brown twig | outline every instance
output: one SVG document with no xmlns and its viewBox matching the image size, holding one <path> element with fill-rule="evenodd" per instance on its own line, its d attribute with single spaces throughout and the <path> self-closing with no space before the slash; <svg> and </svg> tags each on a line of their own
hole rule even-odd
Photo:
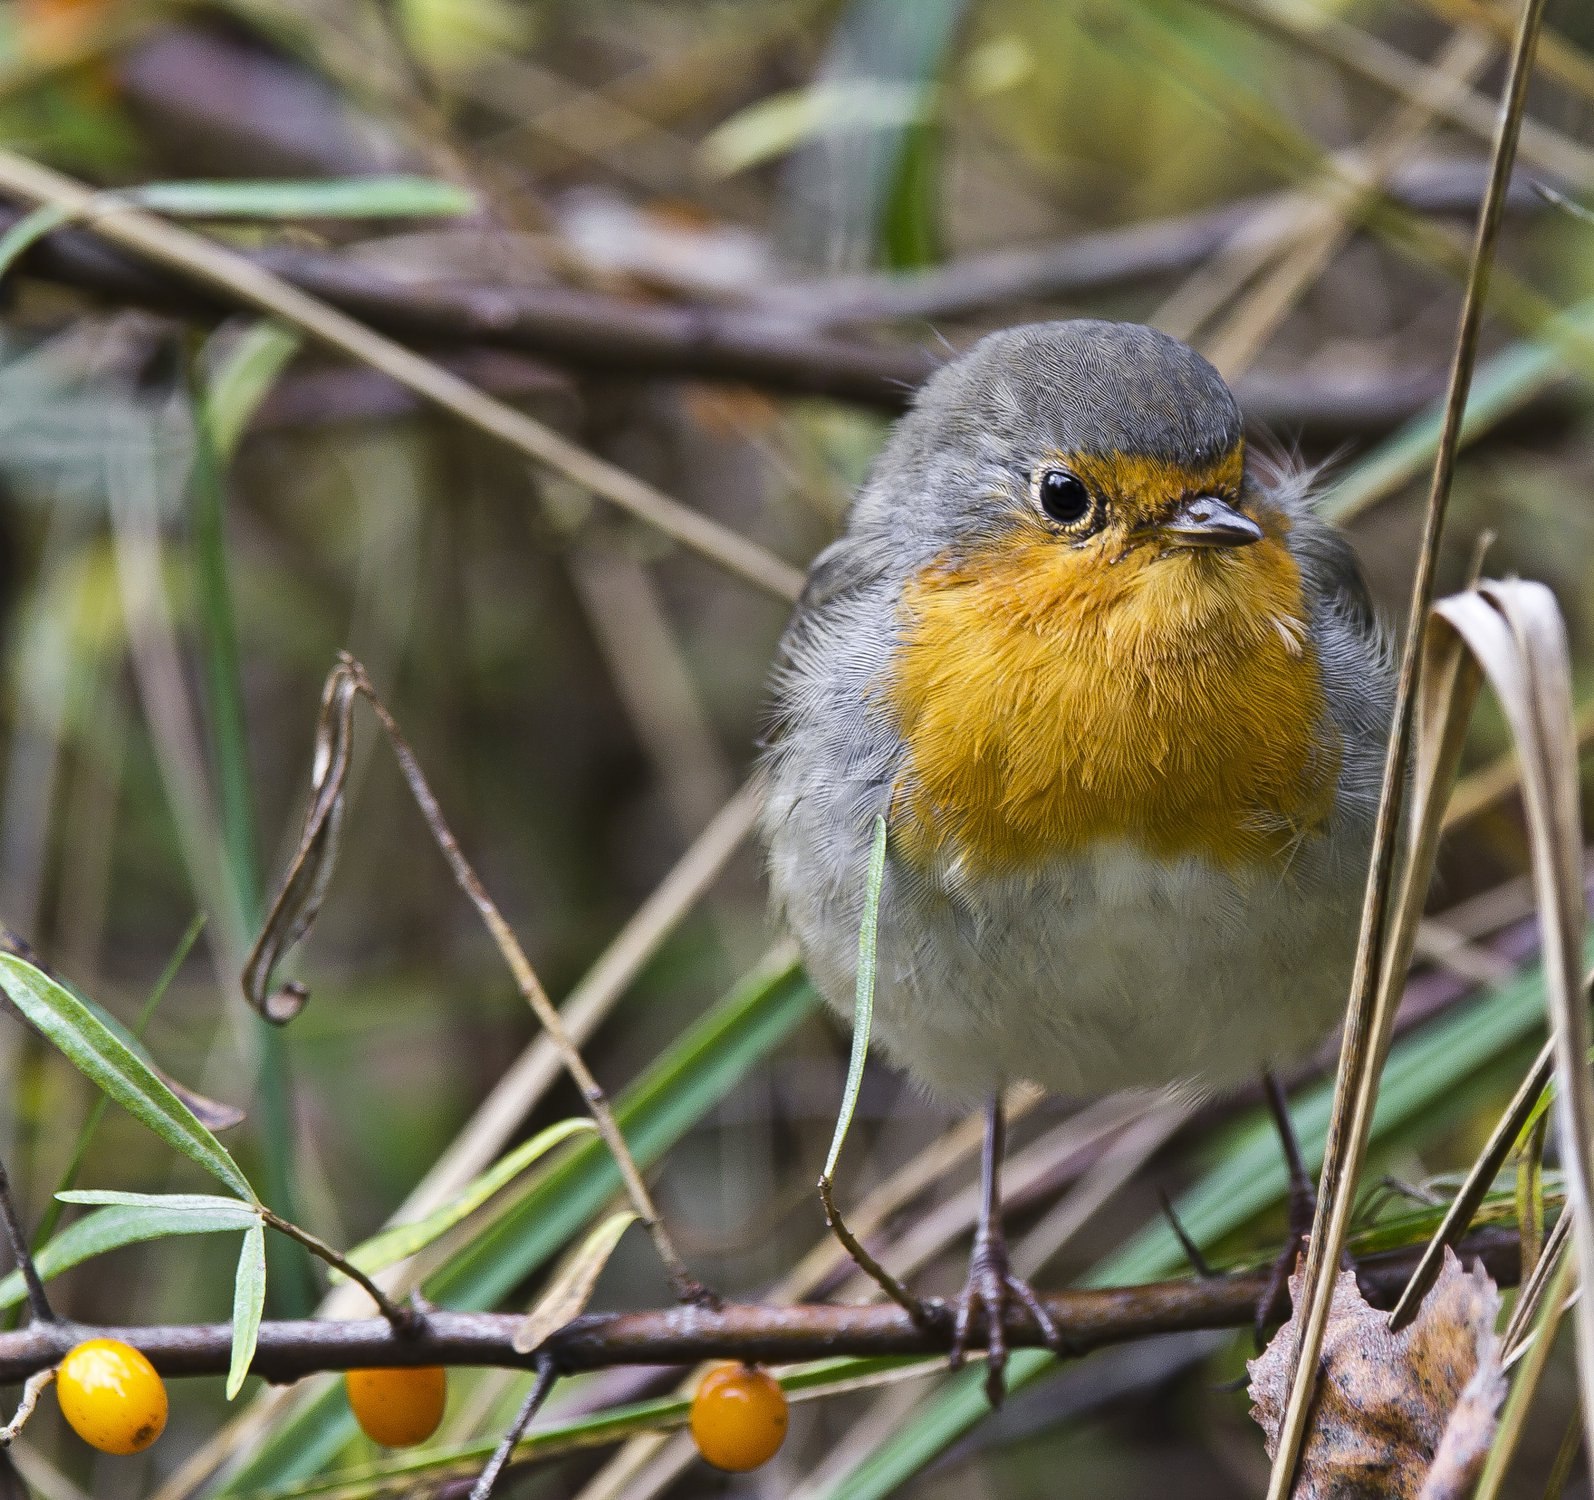
<svg viewBox="0 0 1594 1500">
<path fill-rule="evenodd" d="M 973 257 L 930 272 L 839 279 L 775 288 L 747 307 L 649 303 L 613 294 L 573 289 L 409 280 L 333 253 L 281 249 L 257 252 L 247 259 L 387 335 L 445 349 L 486 345 L 531 354 L 573 370 L 616 375 L 735 381 L 780 394 L 817 395 L 898 411 L 942 359 L 933 349 L 828 335 L 818 330 L 840 323 L 952 317 L 1030 301 L 1074 297 L 1186 269 L 1211 253 L 1276 200 L 1270 196 L 1238 201 L 1220 209 L 1071 237 L 1065 241 Z M 23 271 L 116 300 L 188 317 L 218 318 L 233 306 L 225 297 L 118 250 L 86 229 L 62 229 L 32 247 L 20 262 Z M 1452 169 L 1403 178 L 1395 199 L 1413 211 L 1447 213 L 1477 205 L 1477 173 Z M 1291 425 L 1313 415 L 1269 404 L 1273 393 L 1261 386 L 1241 404 L 1269 425 Z M 1390 392 L 1380 389 L 1355 407 L 1356 421 L 1382 413 Z M 0 209 L 0 233 L 22 216 L 17 210 Z M 1524 190 L 1519 199 L 1528 210 L 1543 203 Z M 1323 397 L 1332 407 L 1344 404 L 1331 389 Z"/>
<path fill-rule="evenodd" d="M 550 1393 L 559 1373 L 553 1361 L 545 1356 L 540 1356 L 537 1365 L 537 1378 L 510 1427 L 470 1491 L 470 1500 L 489 1500 L 496 1483 L 530 1424 Z"/>
<path fill-rule="evenodd" d="M 415 1304 L 401 1304 L 395 1301 L 363 1271 L 340 1252 L 315 1235 L 263 1206 L 260 1215 L 266 1224 L 299 1244 L 362 1288 L 373 1300 L 384 1318 L 398 1335 L 408 1336 L 421 1327 L 425 1316 Z"/>
<path fill-rule="evenodd" d="M 11 1420 L 0 1427 L 0 1450 L 6 1449 L 19 1436 L 35 1409 L 40 1396 L 56 1378 L 56 1367 L 52 1365 L 35 1372 L 27 1379 L 21 1398 Z"/>
<path fill-rule="evenodd" d="M 59 1320 L 51 1305 L 34 1261 L 12 1196 L 9 1178 L 4 1165 L 0 1161 L 0 1225 L 26 1289 L 30 1315 L 34 1322 L 53 1323 Z"/>
<path fill-rule="evenodd" d="M 384 1319 L 267 1321 L 263 1324 L 251 1373 L 273 1382 L 290 1382 L 318 1372 L 367 1367 L 434 1365 L 534 1369 L 544 1356 L 562 1374 L 627 1365 L 688 1365 L 705 1359 L 737 1358 L 778 1365 L 839 1356 L 934 1355 L 950 1349 L 950 1319 L 920 1326 L 893 1303 L 863 1304 L 681 1306 L 638 1312 L 584 1315 L 557 1332 L 537 1351 L 517 1354 L 513 1341 L 524 1320 L 522 1314 L 432 1311 L 417 1334 L 401 1338 Z M 1077 1352 L 1181 1330 L 1248 1327 L 1267 1278 L 1263 1271 L 1202 1280 L 1187 1279 L 1120 1288 L 1071 1290 L 1041 1300 Z M 0 1383 L 14 1383 L 55 1364 L 76 1343 L 87 1337 L 118 1337 L 140 1348 L 167 1377 L 224 1375 L 231 1357 L 230 1324 L 106 1328 L 73 1324 L 34 1325 L 0 1336 Z M 1480 1261 L 1500 1285 L 1515 1284 L 1520 1240 L 1512 1229 L 1490 1229 L 1470 1237 L 1458 1248 L 1465 1259 Z M 1366 1260 L 1357 1269 L 1362 1288 L 1371 1303 L 1388 1307 L 1404 1286 L 1420 1252 L 1412 1250 Z M 1010 1307 L 1005 1328 L 1010 1346 L 1039 1346 L 1042 1333 L 1026 1312 Z"/>
<path fill-rule="evenodd" d="M 691 1273 L 673 1244 L 614 1116 L 605 1093 L 588 1066 L 515 935 L 463 853 L 448 824 L 407 739 L 357 661 L 345 656 L 340 668 L 371 707 L 388 738 L 415 803 L 457 883 L 478 912 L 521 993 L 560 1054 L 566 1069 L 581 1091 L 589 1111 L 623 1179 L 630 1202 L 653 1241 L 675 1293 L 685 1303 L 712 1301 L 712 1295 Z"/>
<path fill-rule="evenodd" d="M 831 1178 L 823 1174 L 818 1181 L 818 1192 L 827 1225 L 857 1267 L 919 1326 L 929 1322 L 927 1307 L 856 1238 L 834 1202 Z"/>
</svg>

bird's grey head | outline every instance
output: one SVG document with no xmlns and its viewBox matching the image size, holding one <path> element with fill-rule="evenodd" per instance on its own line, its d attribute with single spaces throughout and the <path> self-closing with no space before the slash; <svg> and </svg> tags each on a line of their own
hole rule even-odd
<svg viewBox="0 0 1594 1500">
<path fill-rule="evenodd" d="M 1207 473 L 1242 451 L 1242 419 L 1231 392 L 1214 367 L 1182 342 L 1145 326 L 1098 320 L 1079 320 L 1025 325 L 990 334 L 931 377 L 883 452 L 853 520 L 916 543 L 915 552 L 975 541 L 1035 504 L 1037 480 L 1061 454 L 1105 463 L 1144 459 L 1184 475 Z"/>
</svg>

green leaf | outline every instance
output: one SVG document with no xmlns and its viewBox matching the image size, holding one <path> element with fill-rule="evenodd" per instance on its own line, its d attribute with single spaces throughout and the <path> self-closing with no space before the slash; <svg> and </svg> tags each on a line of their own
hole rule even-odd
<svg viewBox="0 0 1594 1500">
<path fill-rule="evenodd" d="M 248 1372 L 257 1345 L 259 1329 L 264 1312 L 266 1284 L 265 1240 L 263 1224 L 257 1221 L 245 1235 L 236 1273 L 232 1322 L 232 1346 L 230 1366 L 226 1386 L 226 1397 L 230 1401 L 237 1395 Z"/>
<path fill-rule="evenodd" d="M 224 468 L 255 412 L 302 345 L 302 334 L 286 325 L 265 319 L 254 324 L 235 339 L 207 382 L 199 404 L 199 415 L 208 436 L 211 460 L 219 471 Z"/>
<path fill-rule="evenodd" d="M 61 205 L 45 204 L 34 209 L 15 222 L 0 238 L 0 280 L 8 274 L 17 260 L 39 241 L 74 218 L 74 211 Z"/>
<path fill-rule="evenodd" d="M 117 1200 L 98 1212 L 84 1216 L 47 1242 L 34 1257 L 42 1278 L 49 1279 L 92 1258 L 127 1245 L 174 1236 L 246 1230 L 260 1220 L 256 1211 L 234 1199 L 199 1195 L 150 1196 L 108 1195 L 61 1195 L 75 1202 Z M 26 1296 L 21 1274 L 14 1271 L 0 1281 L 0 1310 L 20 1304 Z"/>
<path fill-rule="evenodd" d="M 875 817 L 867 872 L 865 897 L 859 936 L 852 1043 L 844 1095 L 823 1172 L 825 1179 L 833 1179 L 838 1159 L 855 1113 L 869 1048 L 877 967 L 878 910 L 884 874 L 887 844 L 887 828 L 884 816 Z"/>
<path fill-rule="evenodd" d="M 185 181 L 148 184 L 117 195 L 153 211 L 177 217 L 264 219 L 407 217 L 446 217 L 471 213 L 478 207 L 476 196 L 456 184 L 420 176 L 384 175 L 341 179 L 233 181 Z"/>
<path fill-rule="evenodd" d="M 357 1268 L 369 1274 L 404 1260 L 438 1239 L 472 1213 L 544 1155 L 576 1134 L 596 1134 L 596 1125 L 587 1117 L 575 1117 L 551 1125 L 498 1160 L 493 1166 L 472 1181 L 452 1200 L 421 1220 L 391 1227 L 355 1247 L 347 1257 Z"/>
<path fill-rule="evenodd" d="M 859 78 L 821 81 L 800 89 L 774 94 L 744 108 L 713 130 L 698 149 L 706 170 L 715 177 L 726 177 L 781 156 L 814 139 L 866 129 L 894 131 L 931 119 L 936 107 L 935 89 L 924 84 Z"/>
<path fill-rule="evenodd" d="M 29 962 L 10 954 L 0 954 L 0 985 L 29 1021 L 71 1062 L 109 1096 L 172 1147 L 252 1203 L 256 1198 L 247 1180 L 225 1148 L 157 1075 L 80 1000 Z"/>
<path fill-rule="evenodd" d="M 162 1207 L 178 1213 L 204 1212 L 216 1209 L 225 1209 L 242 1218 L 239 1228 L 260 1218 L 257 1210 L 232 1198 L 203 1194 L 149 1194 L 116 1190 L 68 1190 L 58 1195 L 62 1202 L 86 1206 L 120 1206 L 133 1208 Z"/>
</svg>

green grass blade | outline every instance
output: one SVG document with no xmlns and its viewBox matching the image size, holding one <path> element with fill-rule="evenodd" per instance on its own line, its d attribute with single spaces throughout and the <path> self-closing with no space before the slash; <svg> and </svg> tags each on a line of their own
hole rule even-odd
<svg viewBox="0 0 1594 1500">
<path fill-rule="evenodd" d="M 248 328 L 230 347 L 225 358 L 207 381 L 200 402 L 200 417 L 204 424 L 212 456 L 218 466 L 230 459 L 255 412 L 304 343 L 298 331 L 271 321 L 261 321 Z"/>
<path fill-rule="evenodd" d="M 391 1227 L 354 1248 L 348 1255 L 349 1262 L 369 1274 L 397 1263 L 428 1246 L 475 1211 L 537 1161 L 576 1134 L 596 1134 L 596 1125 L 587 1117 L 572 1117 L 548 1127 L 510 1152 L 461 1190 L 452 1200 L 421 1220 Z"/>
<path fill-rule="evenodd" d="M 73 216 L 72 211 L 61 206 L 46 204 L 34 209 L 15 222 L 0 238 L 0 279 L 4 278 L 20 258 L 39 241 L 69 221 Z"/>
<path fill-rule="evenodd" d="M 341 179 L 230 181 L 186 181 L 148 184 L 119 195 L 153 211 L 175 217 L 274 220 L 321 218 L 449 217 L 472 213 L 478 205 L 474 194 L 452 183 L 420 176 L 384 175 Z"/>
<path fill-rule="evenodd" d="M 860 926 L 852 1040 L 848 1071 L 843 1098 L 823 1172 L 827 1180 L 832 1178 L 855 1112 L 869 1049 L 877 965 L 878 912 L 885 867 L 887 832 L 885 818 L 877 815 L 874 825 L 867 875 L 864 907 Z"/>
<path fill-rule="evenodd" d="M 41 1033 L 98 1087 L 173 1148 L 252 1203 L 256 1199 L 249 1183 L 225 1148 L 133 1050 L 66 989 L 26 961 L 10 954 L 0 954 L 0 982 L 11 999 Z"/>
<path fill-rule="evenodd" d="M 1560 314 L 1535 338 L 1522 341 L 1479 363 L 1470 391 L 1461 437 L 1463 445 L 1475 441 L 1563 376 L 1569 365 L 1568 348 L 1594 339 L 1594 299 L 1589 299 Z M 1421 475 L 1433 463 L 1442 420 L 1442 403 L 1438 402 L 1411 419 L 1348 469 L 1327 491 L 1319 505 L 1323 514 L 1342 523 Z M 1588 356 L 1585 351 L 1581 362 L 1586 369 Z"/>
<path fill-rule="evenodd" d="M 223 841 L 234 903 L 244 929 L 255 931 L 264 918 L 257 819 L 255 813 L 240 652 L 225 533 L 226 495 L 224 468 L 228 452 L 216 444 L 220 423 L 205 394 L 197 395 L 191 495 L 194 557 L 207 725 L 216 771 Z M 301 1220 L 292 1168 L 295 1157 L 292 1097 L 286 1038 L 271 1024 L 255 1018 L 258 1052 L 258 1116 L 263 1145 L 260 1170 L 263 1199 L 286 1219 Z M 261 354 L 259 344 L 247 340 L 224 364 L 215 381 L 226 401 L 225 422 L 235 436 L 246 426 L 253 407 L 269 391 L 269 376 L 287 363 L 279 341 Z M 306 1316 L 318 1300 L 318 1283 L 308 1252 L 295 1241 L 273 1242 L 275 1311 L 284 1316 Z"/>
</svg>

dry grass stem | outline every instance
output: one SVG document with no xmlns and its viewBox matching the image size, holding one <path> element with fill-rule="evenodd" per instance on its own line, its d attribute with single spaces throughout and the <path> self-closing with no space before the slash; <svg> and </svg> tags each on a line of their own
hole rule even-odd
<svg viewBox="0 0 1594 1500">
<path fill-rule="evenodd" d="M 1418 703 L 1425 629 L 1434 589 L 1434 575 L 1492 263 L 1545 0 L 1524 0 L 1492 158 L 1489 187 L 1478 223 L 1408 617 L 1395 722 L 1389 743 L 1347 1020 L 1315 1221 L 1308 1249 L 1298 1357 L 1269 1482 L 1269 1500 L 1287 1500 L 1304 1441 L 1332 1293 L 1333 1273 L 1345 1243 L 1356 1180 L 1363 1157 L 1393 1005 L 1388 1004 L 1386 927 L 1404 799 L 1404 783 Z M 1416 874 L 1408 867 L 1408 885 Z"/>
</svg>

